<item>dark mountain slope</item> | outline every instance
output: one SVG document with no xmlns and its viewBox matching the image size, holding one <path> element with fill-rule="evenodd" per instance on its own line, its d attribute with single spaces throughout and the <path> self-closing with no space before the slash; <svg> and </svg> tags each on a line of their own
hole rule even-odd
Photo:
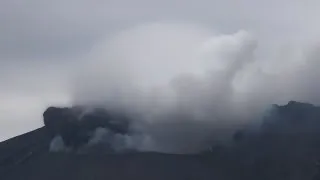
<svg viewBox="0 0 320 180">
<path fill-rule="evenodd" d="M 218 176 L 218 174 L 214 174 L 211 168 L 200 161 L 199 156 L 177 155 L 168 155 L 153 153 L 142 153 L 140 154 L 110 155 L 105 154 L 97 155 L 52 154 L 48 154 L 37 157 L 17 167 L 14 172 L 7 175 L 4 179 L 17 180 L 31 179 L 38 180 L 65 180 L 73 179 L 78 180 L 98 180 L 103 179 L 114 180 L 137 179 L 145 180 L 154 179 L 162 180 L 165 179 L 171 180 L 206 179 L 211 179 Z"/>
<path fill-rule="evenodd" d="M 317 162 L 320 158 L 320 107 L 292 101 L 283 106 L 274 105 L 273 110 L 264 119 L 260 127 L 256 128 L 240 129 L 234 136 L 234 144 L 226 146 L 221 146 L 214 145 L 210 151 L 194 155 L 182 155 L 151 153 L 123 153 L 119 154 L 113 151 L 88 152 L 84 154 L 79 154 L 74 151 L 67 153 L 49 153 L 49 145 L 53 137 L 59 134 L 74 150 L 87 143 L 94 129 L 98 127 L 108 128 L 115 133 L 131 133 L 127 128 L 125 117 L 112 114 L 100 110 L 91 112 L 86 116 L 81 116 L 83 121 L 75 121 L 76 116 L 79 120 L 78 112 L 71 108 L 54 109 L 53 114 L 49 113 L 49 117 L 55 117 L 45 122 L 46 126 L 31 132 L 0 143 L 0 180 L 9 180 L 32 179 L 37 180 L 61 180 L 80 179 L 113 180 L 136 179 L 145 180 L 154 179 L 183 180 L 192 179 L 199 180 L 203 179 L 232 180 L 312 180 L 318 179 Z M 59 124 L 54 123 L 58 116 Z M 116 123 L 118 121 L 123 123 Z"/>
<path fill-rule="evenodd" d="M 48 152 L 48 146 L 51 139 L 49 137 L 46 132 L 45 128 L 40 128 L 30 132 L 13 138 L 0 143 L 0 175 L 9 172 L 17 166 L 31 158 L 45 154 Z"/>
</svg>

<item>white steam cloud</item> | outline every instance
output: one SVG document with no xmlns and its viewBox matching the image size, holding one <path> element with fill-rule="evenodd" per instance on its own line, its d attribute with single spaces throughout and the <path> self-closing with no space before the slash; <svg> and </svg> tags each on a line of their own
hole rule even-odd
<svg viewBox="0 0 320 180">
<path fill-rule="evenodd" d="M 49 146 L 49 151 L 52 152 L 64 152 L 69 151 L 64 142 L 62 137 L 59 135 L 58 135 L 54 137 L 51 142 Z"/>
<path fill-rule="evenodd" d="M 307 101 L 315 104 L 319 103 L 318 93 L 320 89 L 320 84 L 317 80 L 319 63 L 317 51 L 318 47 L 313 44 L 285 45 L 280 49 L 274 48 L 271 54 L 264 56 L 256 38 L 250 32 L 242 31 L 231 34 L 218 34 L 198 25 L 170 23 L 149 23 L 126 30 L 115 35 L 113 39 L 101 43 L 93 48 L 92 52 L 82 61 L 82 66 L 78 69 L 73 77 L 73 96 L 74 104 L 102 104 L 109 108 L 120 108 L 125 111 L 133 114 L 132 129 L 134 133 L 125 137 L 117 137 L 121 145 L 143 151 L 155 151 L 181 153 L 188 153 L 197 152 L 207 148 L 214 143 L 228 140 L 234 131 L 249 124 L 258 123 L 264 112 L 274 103 L 285 103 L 291 100 Z"/>
</svg>

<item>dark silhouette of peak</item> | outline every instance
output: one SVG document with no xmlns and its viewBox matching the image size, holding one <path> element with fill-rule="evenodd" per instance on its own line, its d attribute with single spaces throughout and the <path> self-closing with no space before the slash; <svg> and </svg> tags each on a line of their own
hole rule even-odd
<svg viewBox="0 0 320 180">
<path fill-rule="evenodd" d="M 319 169 L 320 151 L 320 107 L 310 104 L 291 101 L 285 105 L 273 105 L 271 110 L 263 119 L 259 127 L 249 126 L 243 129 L 239 129 L 233 136 L 234 144 L 213 144 L 209 150 L 198 154 L 186 155 L 137 152 L 122 152 L 112 151 L 100 144 L 101 151 L 91 150 L 80 154 L 78 150 L 90 142 L 96 133 L 102 129 L 108 132 L 106 136 L 130 134 L 130 117 L 100 108 L 73 107 L 69 108 L 50 107 L 44 112 L 43 117 L 45 126 L 36 130 L 0 143 L 0 180 L 22 180 L 26 179 L 37 180 L 68 180 L 73 179 L 82 180 L 102 180 L 106 179 L 111 180 L 144 179 L 149 180 L 153 179 L 184 180 L 190 179 L 200 180 L 204 179 L 225 180 L 315 180 L 320 177 Z M 70 151 L 50 152 L 51 143 L 60 136 L 65 146 L 71 149 Z"/>
<path fill-rule="evenodd" d="M 43 114 L 43 118 L 45 126 L 50 137 L 53 137 L 59 135 L 61 136 L 65 144 L 74 148 L 77 148 L 87 143 L 94 131 L 98 128 L 106 128 L 112 132 L 117 133 L 124 134 L 128 132 L 128 121 L 125 117 L 115 114 L 111 114 L 104 109 L 100 108 L 95 108 L 75 107 L 69 108 L 49 107 Z"/>
</svg>

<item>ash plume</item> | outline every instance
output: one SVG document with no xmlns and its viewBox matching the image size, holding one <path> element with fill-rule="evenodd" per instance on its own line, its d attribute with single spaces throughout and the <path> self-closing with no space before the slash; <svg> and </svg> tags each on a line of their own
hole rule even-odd
<svg viewBox="0 0 320 180">
<path fill-rule="evenodd" d="M 229 143 L 237 130 L 247 127 L 258 127 L 263 117 L 271 107 L 271 104 L 283 104 L 291 100 L 298 100 L 318 103 L 318 83 L 314 80 L 318 73 L 315 68 L 318 63 L 316 47 L 312 46 L 313 52 L 303 46 L 298 50 L 307 54 L 290 60 L 291 51 L 280 58 L 287 60 L 284 66 L 275 60 L 268 65 L 275 68 L 270 70 L 267 65 L 263 64 L 257 55 L 259 48 L 258 40 L 253 35 L 246 31 L 241 31 L 231 34 L 218 34 L 198 25 L 166 23 L 152 23 L 135 27 L 119 33 L 112 39 L 102 43 L 93 48 L 90 54 L 80 62 L 81 68 L 77 69 L 72 77 L 73 81 L 72 93 L 73 104 L 88 107 L 98 106 L 111 111 L 125 113 L 129 118 L 128 122 L 130 133 L 123 136 L 114 135 L 108 142 L 115 141 L 123 147 L 140 151 L 152 151 L 172 153 L 193 153 L 202 151 L 217 143 Z M 92 135 L 90 142 L 99 140 L 103 141 L 103 137 Z M 96 132 L 102 132 L 98 128 Z"/>
</svg>

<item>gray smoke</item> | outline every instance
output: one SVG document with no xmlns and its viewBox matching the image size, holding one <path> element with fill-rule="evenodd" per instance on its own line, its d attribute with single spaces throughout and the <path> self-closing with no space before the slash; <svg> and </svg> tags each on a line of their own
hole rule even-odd
<svg viewBox="0 0 320 180">
<path fill-rule="evenodd" d="M 254 0 L 243 0 L 237 3 L 230 0 L 190 0 L 182 2 L 177 0 L 148 1 L 150 0 L 88 1 L 61 0 L 46 2 L 35 0 L 26 1 L 20 0 L 10 1 L 0 1 L 1 23 L 0 35 L 0 117 L 1 121 L 0 141 L 42 126 L 42 112 L 49 106 L 69 106 L 73 104 L 102 105 L 109 109 L 125 111 L 132 119 L 131 128 L 133 132 L 120 138 L 120 147 L 124 145 L 141 150 L 151 150 L 177 152 L 193 152 L 204 148 L 216 141 L 228 142 L 234 130 L 248 125 L 258 126 L 262 115 L 273 103 L 282 104 L 294 100 L 319 104 L 319 43 L 319 29 L 318 23 L 320 1 L 312 0 L 301 1 L 283 0 L 258 1 Z"/>
<path fill-rule="evenodd" d="M 71 150 L 67 147 L 66 146 L 63 139 L 60 135 L 58 135 L 54 137 L 51 142 L 49 147 L 49 151 L 52 152 L 67 152 Z"/>
<path fill-rule="evenodd" d="M 317 69 L 319 63 L 317 53 L 318 47 L 313 45 L 309 46 L 285 46 L 280 50 L 263 57 L 257 39 L 248 31 L 241 31 L 231 34 L 218 34 L 198 25 L 170 23 L 149 23 L 129 29 L 115 35 L 113 39 L 103 42 L 92 49 L 91 53 L 83 59 L 81 68 L 77 70 L 73 77 L 73 104 L 96 105 L 102 105 L 109 109 L 119 109 L 131 115 L 131 125 L 132 133 L 124 136 L 112 136 L 112 140 L 107 140 L 114 148 L 131 148 L 141 151 L 153 151 L 177 153 L 191 153 L 201 151 L 208 148 L 214 143 L 229 142 L 233 133 L 237 130 L 244 127 L 258 125 L 271 104 L 284 104 L 291 100 L 305 101 L 318 104 L 319 84 L 316 79 L 319 75 Z M 100 136 L 102 131 L 98 130 L 90 142 L 103 141 L 110 136 Z M 264 58 L 271 58 L 265 64 Z"/>
</svg>

